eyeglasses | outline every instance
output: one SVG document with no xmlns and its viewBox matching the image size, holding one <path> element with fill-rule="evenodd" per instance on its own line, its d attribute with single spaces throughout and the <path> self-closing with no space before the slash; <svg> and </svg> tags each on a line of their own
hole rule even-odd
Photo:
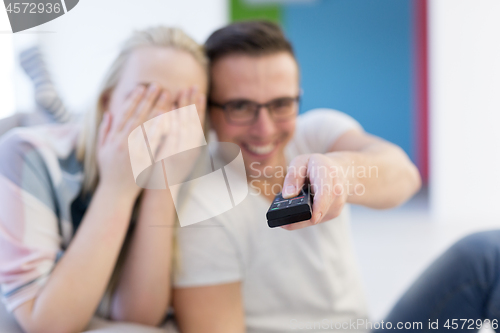
<svg viewBox="0 0 500 333">
<path fill-rule="evenodd" d="M 222 109 L 228 122 L 235 125 L 249 125 L 254 123 L 258 118 L 261 108 L 264 107 L 268 110 L 273 120 L 277 122 L 288 120 L 297 114 L 300 97 L 285 97 L 276 99 L 264 104 L 260 104 L 249 100 L 235 100 L 227 102 L 223 104 L 219 104 L 209 100 L 209 106 L 217 107 Z"/>
</svg>

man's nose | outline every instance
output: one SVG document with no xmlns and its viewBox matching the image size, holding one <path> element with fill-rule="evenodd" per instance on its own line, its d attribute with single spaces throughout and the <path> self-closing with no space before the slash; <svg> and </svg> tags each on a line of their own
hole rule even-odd
<svg viewBox="0 0 500 333">
<path fill-rule="evenodd" d="M 276 129 L 275 123 L 271 116 L 271 115 L 267 107 L 261 106 L 256 120 L 254 124 L 252 124 L 251 132 L 256 135 L 263 136 L 269 136 L 275 133 Z"/>
</svg>

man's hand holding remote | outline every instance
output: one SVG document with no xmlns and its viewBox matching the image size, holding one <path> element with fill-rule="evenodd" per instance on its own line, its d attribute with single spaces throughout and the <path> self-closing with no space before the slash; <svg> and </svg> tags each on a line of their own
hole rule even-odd
<svg viewBox="0 0 500 333">
<path fill-rule="evenodd" d="M 290 164 L 283 186 L 282 198 L 290 198 L 299 194 L 300 190 L 308 178 L 310 186 L 311 194 L 313 194 L 312 216 L 310 220 L 282 226 L 282 228 L 289 230 L 296 230 L 335 218 L 340 214 L 347 200 L 348 191 L 345 187 L 347 180 L 343 175 L 342 166 L 334 158 L 321 154 L 298 155 Z"/>
</svg>

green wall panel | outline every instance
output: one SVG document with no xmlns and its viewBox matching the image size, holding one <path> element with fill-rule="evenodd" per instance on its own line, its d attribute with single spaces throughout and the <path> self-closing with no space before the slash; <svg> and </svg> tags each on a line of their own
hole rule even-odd
<svg viewBox="0 0 500 333">
<path fill-rule="evenodd" d="M 230 3 L 230 19 L 232 22 L 237 21 L 257 19 L 263 19 L 272 21 L 281 25 L 282 21 L 282 6 L 275 4 L 266 5 L 256 4 L 250 4 L 243 0 L 228 0 Z"/>
</svg>

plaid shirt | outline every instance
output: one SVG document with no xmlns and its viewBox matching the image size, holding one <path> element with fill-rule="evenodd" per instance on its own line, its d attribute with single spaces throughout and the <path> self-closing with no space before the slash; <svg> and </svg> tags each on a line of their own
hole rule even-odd
<svg viewBox="0 0 500 333">
<path fill-rule="evenodd" d="M 83 177 L 83 166 L 76 158 L 75 148 L 79 130 L 76 124 L 48 125 L 35 127 L 14 129 L 3 136 L 0 141 L 0 281 L 2 300 L 9 311 L 36 297 L 47 280 L 63 250 L 70 242 L 74 233 L 72 219 L 71 205 L 81 192 Z"/>
</svg>

